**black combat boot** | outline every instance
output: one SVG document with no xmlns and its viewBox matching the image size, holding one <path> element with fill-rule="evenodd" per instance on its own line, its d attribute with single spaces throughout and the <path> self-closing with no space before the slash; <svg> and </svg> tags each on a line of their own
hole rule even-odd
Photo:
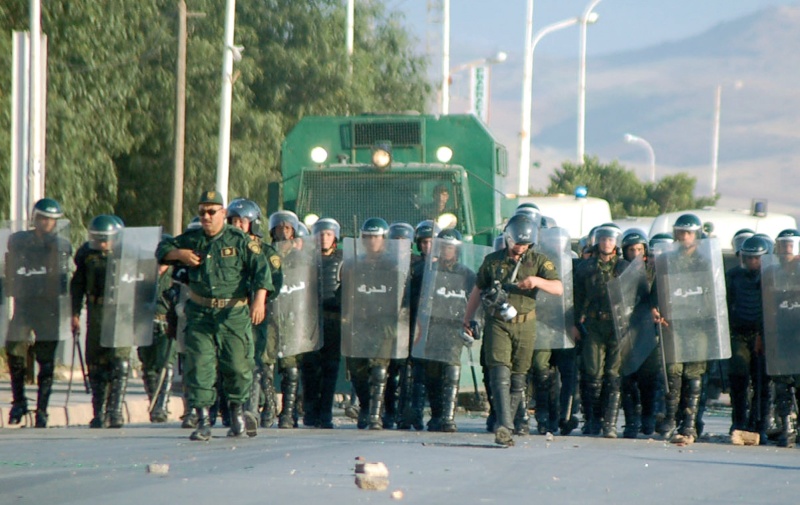
<svg viewBox="0 0 800 505">
<path fill-rule="evenodd" d="M 444 383 L 442 399 L 442 412 L 441 431 L 451 433 L 457 432 L 457 426 L 454 418 L 457 405 L 461 367 L 458 365 L 446 365 L 444 368 L 443 379 Z"/>
<path fill-rule="evenodd" d="M 12 407 L 9 414 L 9 424 L 12 425 L 20 424 L 24 415 L 28 412 L 28 403 L 25 394 L 25 374 L 26 370 L 24 357 L 12 356 L 8 356 L 9 369 L 11 377 L 12 399 Z"/>
<path fill-rule="evenodd" d="M 658 433 L 668 439 L 674 434 L 676 427 L 676 417 L 681 395 L 682 381 L 682 377 L 679 372 L 678 374 L 668 374 L 667 389 L 664 396 L 665 412 L 664 418 L 657 429 Z"/>
<path fill-rule="evenodd" d="M 505 366 L 494 366 L 489 369 L 490 380 L 495 414 L 495 443 L 500 445 L 509 446 L 514 446 L 514 441 L 512 437 L 514 411 L 512 411 L 511 390 L 511 381 L 512 377 L 511 370 Z M 515 374 L 521 377 L 522 387 L 524 392 L 525 375 L 521 374 Z"/>
<path fill-rule="evenodd" d="M 305 427 L 316 427 L 319 425 L 320 411 L 320 386 L 322 378 L 321 364 L 318 352 L 313 352 L 303 357 L 301 365 L 301 372 L 303 386 L 302 399 L 303 413 L 302 422 Z"/>
<path fill-rule="evenodd" d="M 425 374 L 424 365 L 418 361 L 414 361 L 411 366 L 412 370 L 412 380 L 410 398 L 410 406 L 403 420 L 398 427 L 400 429 L 409 429 L 413 428 L 419 431 L 424 428 L 423 419 L 427 393 L 425 381 Z"/>
<path fill-rule="evenodd" d="M 606 438 L 617 438 L 617 422 L 620 405 L 620 396 L 621 378 L 618 376 L 614 377 L 609 377 L 603 382 L 606 389 L 605 403 L 603 411 L 603 436 Z M 637 427 L 634 433 L 638 433 L 638 425 Z"/>
<path fill-rule="evenodd" d="M 583 399 L 586 419 L 586 423 L 584 427 L 584 434 L 591 435 L 599 435 L 602 429 L 602 402 L 601 398 L 602 390 L 602 379 L 598 380 L 594 380 L 587 378 L 585 384 L 583 395 Z"/>
<path fill-rule="evenodd" d="M 334 429 L 333 418 L 333 407 L 336 385 L 339 369 L 339 360 L 330 359 L 322 361 L 322 372 L 319 396 L 319 427 L 323 429 Z"/>
<path fill-rule="evenodd" d="M 530 434 L 530 419 L 528 411 L 528 406 L 527 387 L 528 383 L 526 374 L 511 374 L 510 381 L 510 407 L 513 418 L 513 435 L 526 436 Z"/>
<path fill-rule="evenodd" d="M 441 376 L 430 376 L 426 374 L 425 383 L 430 409 L 431 417 L 427 424 L 428 431 L 434 432 L 438 432 L 442 431 L 442 423 L 444 392 L 443 390 L 444 386 Z M 437 364 L 436 369 L 443 371 L 443 369 Z"/>
<path fill-rule="evenodd" d="M 109 428 L 120 428 L 124 426 L 123 405 L 128 378 L 129 362 L 126 360 L 116 360 L 112 363 L 110 387 L 107 411 Z"/>
<path fill-rule="evenodd" d="M 793 401 L 792 394 L 792 388 L 791 384 L 775 383 L 776 393 L 776 415 L 781 419 L 782 429 L 777 444 L 780 447 L 792 448 L 795 446 L 797 434 L 795 424 L 795 420 L 792 414 Z"/>
<path fill-rule="evenodd" d="M 351 381 L 355 395 L 358 401 L 358 408 L 356 412 L 357 426 L 358 429 L 366 429 L 369 424 L 369 416 L 370 390 L 369 377 L 357 376 L 353 375 Z"/>
<path fill-rule="evenodd" d="M 748 389 L 749 379 L 747 376 L 735 375 L 729 375 L 730 387 L 730 395 L 732 411 L 732 424 L 730 430 L 731 434 L 735 430 L 747 430 L 747 417 Z"/>
<path fill-rule="evenodd" d="M 535 417 L 537 424 L 537 429 L 538 433 L 543 435 L 550 431 L 551 403 L 550 400 L 551 394 L 552 374 L 550 369 L 534 374 L 535 386 Z"/>
<path fill-rule="evenodd" d="M 295 420 L 295 412 L 298 388 L 299 384 L 299 371 L 297 367 L 284 368 L 282 372 L 281 388 L 282 394 L 282 409 L 279 418 L 279 428 L 284 429 L 296 428 L 297 424 Z"/>
<path fill-rule="evenodd" d="M 492 389 L 491 385 L 489 368 L 482 364 L 482 369 L 484 390 L 486 391 L 488 406 L 489 410 L 486 421 L 486 431 L 490 433 L 494 433 L 496 421 L 496 413 L 493 404 Z"/>
<path fill-rule="evenodd" d="M 197 419 L 195 410 L 190 408 L 188 403 L 185 382 L 182 385 L 182 396 L 183 410 L 184 414 L 181 417 L 182 423 L 180 428 L 187 429 L 195 429 L 197 426 Z"/>
<path fill-rule="evenodd" d="M 635 439 L 640 431 L 641 425 L 641 407 L 638 382 L 633 376 L 628 376 L 622 379 L 622 406 L 625 418 L 625 425 L 623 433 L 623 438 L 630 439 Z"/>
<path fill-rule="evenodd" d="M 172 365 L 168 365 L 165 371 L 164 380 L 159 391 L 156 392 L 153 400 L 155 403 L 151 413 L 150 414 L 150 421 L 153 423 L 165 423 L 168 419 L 169 413 L 167 408 L 170 398 L 172 386 L 172 382 L 174 371 Z"/>
<path fill-rule="evenodd" d="M 384 396 L 384 411 L 382 416 L 382 420 L 384 429 L 393 429 L 398 421 L 400 416 L 398 411 L 400 392 L 400 375 L 403 369 L 403 363 L 399 360 L 391 360 L 390 364 L 387 370 L 387 375 L 386 386 Z"/>
<path fill-rule="evenodd" d="M 230 401 L 228 405 L 228 410 L 230 414 L 230 419 L 231 425 L 227 435 L 229 437 L 243 437 L 246 435 L 254 438 L 257 434 L 257 419 L 250 411 L 244 411 L 242 403 Z"/>
<path fill-rule="evenodd" d="M 209 407 L 199 407 L 195 409 L 195 413 L 197 420 L 197 426 L 190 436 L 190 440 L 197 441 L 207 441 L 211 439 L 211 427 L 209 419 Z"/>
<path fill-rule="evenodd" d="M 40 368 L 37 379 L 38 384 L 37 409 L 35 419 L 35 428 L 47 428 L 48 415 L 47 411 L 50 397 L 52 391 L 53 379 L 55 364 L 52 360 L 40 364 Z"/>
<path fill-rule="evenodd" d="M 106 400 L 109 388 L 109 383 L 107 370 L 103 367 L 98 365 L 93 365 L 89 367 L 89 377 L 91 388 L 92 397 L 93 417 L 89 425 L 90 428 L 103 428 L 105 423 Z"/>
<path fill-rule="evenodd" d="M 260 427 L 265 428 L 269 428 L 274 424 L 277 411 L 277 405 L 276 392 L 274 386 L 274 365 L 264 365 L 261 374 L 261 390 L 265 397 L 265 402 L 261 412 L 260 423 Z"/>
<path fill-rule="evenodd" d="M 380 366 L 375 366 L 370 369 L 369 384 L 369 398 L 368 421 L 368 428 L 371 430 L 379 430 L 383 429 L 383 424 L 381 414 L 384 398 L 387 376 L 387 371 L 386 367 Z"/>
<path fill-rule="evenodd" d="M 765 370 L 762 370 L 761 389 L 760 393 L 757 397 L 753 399 L 754 402 L 759 401 L 758 409 L 755 408 L 751 409 L 754 413 L 755 422 L 754 425 L 754 430 L 760 434 L 760 445 L 766 445 L 768 440 L 768 431 L 772 422 L 774 413 L 773 408 L 773 403 L 771 382 L 767 376 Z M 756 383 L 753 387 L 758 387 Z"/>
<path fill-rule="evenodd" d="M 692 444 L 697 438 L 697 433 L 695 423 L 699 405 L 702 387 L 702 380 L 698 378 L 694 379 L 688 379 L 686 382 L 686 395 L 680 432 L 671 438 L 671 442 L 675 443 Z"/>
<path fill-rule="evenodd" d="M 639 383 L 639 387 L 641 403 L 641 433 L 648 436 L 655 432 L 655 411 L 656 379 L 647 375 L 646 377 L 640 377 Z"/>
</svg>

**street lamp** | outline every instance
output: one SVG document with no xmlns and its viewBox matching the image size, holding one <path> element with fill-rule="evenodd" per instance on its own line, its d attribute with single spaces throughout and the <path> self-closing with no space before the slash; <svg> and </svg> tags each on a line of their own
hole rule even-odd
<svg viewBox="0 0 800 505">
<path fill-rule="evenodd" d="M 592 10 L 603 0 L 593 0 L 586 8 L 581 18 L 580 45 L 579 84 L 578 99 L 578 118 L 577 151 L 577 162 L 580 167 L 584 162 L 585 146 L 585 104 L 586 82 L 586 44 L 587 28 Z"/>
<path fill-rule="evenodd" d="M 714 116 L 712 138 L 712 152 L 711 197 L 715 196 L 717 191 L 718 165 L 719 146 L 720 134 L 721 102 L 722 84 L 716 86 L 715 95 L 715 99 Z M 741 89 L 743 85 L 742 81 L 738 80 L 734 84 L 734 90 Z"/>
<path fill-rule="evenodd" d="M 524 71 L 522 95 L 522 114 L 520 138 L 519 179 L 518 194 L 527 196 L 529 189 L 530 151 L 531 114 L 532 102 L 532 85 L 533 55 L 535 48 L 542 38 L 551 33 L 577 24 L 582 20 L 579 16 L 548 25 L 541 29 L 533 38 L 527 52 Z M 593 12 L 586 22 L 591 23 L 597 22 L 598 14 Z"/>
<path fill-rule="evenodd" d="M 655 182 L 655 169 L 656 163 L 654 150 L 649 142 L 642 138 L 631 134 L 625 134 L 624 139 L 627 143 L 636 144 L 643 146 L 649 152 L 651 170 L 650 177 L 650 182 Z"/>
<path fill-rule="evenodd" d="M 473 60 L 470 61 L 449 69 L 447 79 L 448 87 L 449 87 L 451 76 L 466 70 L 472 70 L 481 67 L 486 67 L 506 61 L 508 54 L 502 51 L 498 51 L 497 53 L 489 57 Z M 446 104 L 443 98 L 443 110 L 448 110 L 444 113 L 449 113 L 449 99 L 450 95 L 448 90 L 448 101 Z M 474 91 L 476 82 L 471 82 L 471 86 Z M 476 115 L 481 116 L 476 109 Z M 471 79 L 475 78 L 474 71 Z M 485 120 L 489 118 L 481 118 Z"/>
</svg>

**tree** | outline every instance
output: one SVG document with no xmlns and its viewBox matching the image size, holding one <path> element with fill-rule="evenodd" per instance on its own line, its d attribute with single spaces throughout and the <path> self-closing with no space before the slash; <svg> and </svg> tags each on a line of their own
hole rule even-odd
<svg viewBox="0 0 800 505">
<path fill-rule="evenodd" d="M 608 164 L 601 164 L 597 157 L 586 157 L 583 165 L 578 165 L 571 162 L 565 162 L 550 177 L 550 184 L 547 189 L 548 194 L 564 193 L 572 194 L 578 186 L 586 186 L 591 195 L 608 201 L 614 218 L 629 216 L 655 216 L 663 213 L 686 209 L 699 208 L 715 204 L 720 196 L 694 198 L 696 179 L 686 174 L 680 174 L 665 177 L 654 183 L 640 181 L 632 170 L 627 169 L 615 160 Z"/>
</svg>

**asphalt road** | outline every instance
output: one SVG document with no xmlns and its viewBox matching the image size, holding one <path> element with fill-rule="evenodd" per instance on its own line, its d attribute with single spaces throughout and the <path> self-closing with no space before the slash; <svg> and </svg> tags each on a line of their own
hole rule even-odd
<svg viewBox="0 0 800 505">
<path fill-rule="evenodd" d="M 83 427 L 37 430 L 29 428 L 0 430 L 0 504 L 161 504 L 195 505 L 215 503 L 292 504 L 411 503 L 415 504 L 480 503 L 614 504 L 701 503 L 796 504 L 800 499 L 800 449 L 780 449 L 773 445 L 761 447 L 734 447 L 728 441 L 729 411 L 712 411 L 706 415 L 708 439 L 683 448 L 657 439 L 613 440 L 577 435 L 549 438 L 542 436 L 519 437 L 514 448 L 495 447 L 492 436 L 483 431 L 484 418 L 459 416 L 459 434 L 386 431 L 358 431 L 350 420 L 339 416 L 337 430 L 262 430 L 255 439 L 226 439 L 226 428 L 214 427 L 214 437 L 208 444 L 188 441 L 189 432 L 172 423 L 164 425 L 131 425 L 119 430 L 92 430 Z M 358 455 L 370 462 L 384 461 L 389 470 L 389 487 L 382 491 L 361 490 L 354 484 L 354 463 Z M 166 476 L 146 472 L 149 464 L 169 464 Z M 402 497 L 393 496 L 392 491 L 402 491 Z"/>
</svg>

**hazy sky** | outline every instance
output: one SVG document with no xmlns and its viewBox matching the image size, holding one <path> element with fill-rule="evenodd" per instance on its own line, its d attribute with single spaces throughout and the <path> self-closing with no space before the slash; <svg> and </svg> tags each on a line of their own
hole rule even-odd
<svg viewBox="0 0 800 505">
<path fill-rule="evenodd" d="M 644 47 L 672 40 L 677 40 L 700 33 L 717 24 L 743 16 L 766 7 L 799 3 L 791 0 L 602 0 L 594 10 L 600 15 L 597 24 L 591 27 L 587 39 L 587 54 L 600 54 Z M 473 59 L 489 55 L 499 50 L 506 51 L 512 57 L 521 56 L 525 29 L 526 0 L 451 0 L 451 61 L 455 66 L 462 58 Z M 586 0 L 535 0 L 534 5 L 534 31 L 554 22 L 580 15 L 590 2 Z M 388 9 L 402 11 L 406 16 L 407 25 L 415 31 L 424 45 L 428 29 L 426 6 L 443 0 L 388 0 Z M 537 46 L 537 51 L 560 56 L 573 55 L 577 50 L 578 30 L 574 28 L 551 34 Z"/>
</svg>

